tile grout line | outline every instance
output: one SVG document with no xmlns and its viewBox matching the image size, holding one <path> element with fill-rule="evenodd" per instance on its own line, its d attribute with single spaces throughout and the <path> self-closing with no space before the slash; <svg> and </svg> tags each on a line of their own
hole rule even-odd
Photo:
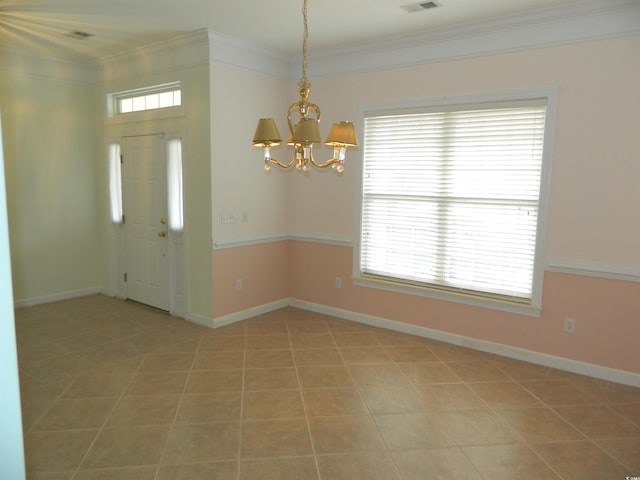
<svg viewBox="0 0 640 480">
<path fill-rule="evenodd" d="M 125 396 L 128 389 L 132 384 L 136 376 L 142 367 L 143 359 L 141 359 L 137 367 L 126 386 L 123 389 L 121 394 L 100 428 L 98 430 L 94 438 L 82 459 L 81 459 L 70 480 L 74 480 L 80 471 L 84 463 L 87 459 L 98 439 L 106 427 L 113 414 Z"/>
<path fill-rule="evenodd" d="M 240 398 L 239 429 L 238 449 L 236 467 L 236 479 L 241 480 L 242 449 L 243 445 L 242 439 L 244 424 L 244 408 L 245 386 L 245 382 L 247 362 L 247 328 L 245 324 L 244 328 L 243 358 L 242 369 Z"/>
<path fill-rule="evenodd" d="M 358 394 L 367 414 L 374 425 L 377 433 L 386 449 L 386 451 L 392 462 L 394 470 L 400 480 L 404 478 L 388 444 L 377 423 L 367 403 L 366 402 L 360 387 L 353 376 L 352 372 L 345 360 L 340 348 L 335 341 L 334 332 L 329 329 L 341 359 Z M 373 332 L 372 334 L 376 341 L 383 350 L 388 355 L 382 344 Z M 395 363 L 392 358 L 393 365 Z"/>
<path fill-rule="evenodd" d="M 482 402 L 495 416 L 498 422 L 508 428 L 521 440 L 523 444 L 530 451 L 560 479 L 565 480 L 563 476 L 533 448 L 533 445 L 522 435 L 509 425 L 506 421 L 495 408 L 476 393 L 472 386 L 463 380 L 463 382 L 475 395 L 479 397 Z M 509 379 L 509 383 L 513 383 L 523 388 L 537 400 L 541 402 L 546 407 L 553 411 L 547 404 L 519 383 L 514 376 L 494 365 L 497 368 Z M 494 383 L 492 382 L 476 382 L 479 383 Z M 541 408 L 539 407 L 524 407 L 527 408 Z M 463 450 L 463 454 L 468 458 L 468 457 Z M 472 464 L 471 459 L 469 460 Z M 557 414 L 555 411 L 553 413 Z"/>
<path fill-rule="evenodd" d="M 318 479 L 321 480 L 322 476 L 320 470 L 319 464 L 314 441 L 311 430 L 310 422 L 305 400 L 297 361 L 294 352 L 293 344 L 291 336 L 292 335 L 288 319 L 285 324 L 286 326 L 289 343 L 293 365 L 296 374 L 296 378 L 298 385 L 298 391 L 302 404 L 304 416 L 310 443 L 316 471 Z"/>
<path fill-rule="evenodd" d="M 560 479 L 565 478 L 556 471 L 538 452 L 534 447 L 542 443 L 551 444 L 547 448 L 551 451 L 555 450 L 552 444 L 567 445 L 584 442 L 589 444 L 589 451 L 593 446 L 603 455 L 602 461 L 607 464 L 611 462 L 618 467 L 623 467 L 625 471 L 629 470 L 625 464 L 614 455 L 620 456 L 625 459 L 624 452 L 613 445 L 609 448 L 605 449 L 606 444 L 602 441 L 613 439 L 624 440 L 632 437 L 611 437 L 607 436 L 603 437 L 599 436 L 601 433 L 601 429 L 594 430 L 595 435 L 589 436 L 581 429 L 574 425 L 574 421 L 581 424 L 582 419 L 575 418 L 573 422 L 561 415 L 557 408 L 567 408 L 573 405 L 551 405 L 554 401 L 550 403 L 544 401 L 527 388 L 526 384 L 526 380 L 516 380 L 521 377 L 516 370 L 514 374 L 509 374 L 510 369 L 510 365 L 504 364 L 505 369 L 497 365 L 496 359 L 489 361 L 507 377 L 503 380 L 484 380 L 480 382 L 476 382 L 477 378 L 471 378 L 466 380 L 461 378 L 459 383 L 465 386 L 479 398 L 478 409 L 485 408 L 494 415 L 497 422 L 507 428 L 514 433 L 516 438 L 520 439 L 522 443 L 518 442 L 519 445 L 526 446 L 528 451 L 533 453 L 534 457 L 541 462 L 540 465 L 544 465 Z M 580 438 L 570 439 L 563 439 L 562 435 L 557 438 L 553 432 L 543 438 L 549 438 L 540 442 L 530 442 L 510 426 L 508 417 L 504 417 L 498 413 L 502 411 L 506 408 L 515 410 L 522 409 L 533 409 L 537 408 L 541 409 L 551 410 L 554 416 L 560 419 L 565 423 L 574 429 L 580 434 Z M 69 470 L 68 474 L 71 475 L 71 479 L 80 477 L 85 471 L 81 469 L 82 465 L 86 462 L 102 433 L 109 428 L 109 423 L 113 417 L 116 410 L 126 397 L 128 389 L 130 389 L 135 380 L 136 376 L 142 371 L 143 367 L 144 359 L 150 355 L 157 352 L 148 350 L 145 348 L 141 355 L 135 355 L 140 358 L 138 363 L 134 370 L 121 366 L 122 373 L 133 374 L 119 395 L 111 395 L 111 397 L 116 399 L 115 404 L 100 427 L 90 443 L 84 455 L 77 466 L 73 471 Z M 508 402 L 505 408 L 502 402 L 495 402 L 491 396 L 486 400 L 476 392 L 475 385 L 482 384 L 501 383 L 499 382 L 511 383 L 520 387 L 539 402 L 540 404 L 529 405 L 521 403 L 517 397 L 512 402 Z M 186 377 L 175 413 L 167 435 L 167 439 L 160 455 L 160 459 L 156 465 L 151 464 L 144 467 L 150 467 L 151 472 L 155 466 L 155 479 L 159 478 L 161 474 L 162 461 L 167 454 L 170 436 L 177 424 L 177 420 L 180 409 L 187 394 L 188 386 L 195 365 L 197 352 L 204 348 L 203 339 L 205 334 L 197 334 L 198 340 L 190 368 Z M 601 407 L 612 414 L 611 421 L 615 423 L 617 418 L 624 422 L 635 427 L 640 427 L 638 423 L 630 419 L 626 410 L 621 410 L 622 414 L 615 409 L 615 405 L 619 405 L 615 401 L 615 397 L 611 397 L 604 391 L 595 390 L 593 394 L 594 403 L 580 404 L 587 407 Z M 242 459 L 242 429 L 244 409 L 245 383 L 248 352 L 246 348 L 248 344 L 247 329 L 245 326 L 244 345 L 240 405 L 240 433 L 238 449 L 237 472 L 236 478 L 239 480 L 241 476 L 240 470 Z M 101 368 L 104 364 L 98 364 L 94 362 L 95 366 L 89 370 L 81 372 L 75 376 L 71 376 L 69 383 L 58 396 L 55 396 L 52 402 L 41 415 L 36 417 L 36 419 L 26 433 L 37 432 L 37 426 L 58 401 L 64 397 L 77 379 L 86 374 L 97 371 L 102 372 Z M 303 365 L 298 366 L 294 356 L 294 367 L 298 384 L 298 390 L 303 402 L 304 413 L 307 426 L 307 430 L 310 440 L 312 448 L 312 454 L 315 461 L 316 469 L 318 476 L 320 476 L 320 470 L 318 456 L 315 450 L 315 445 L 311 433 L 310 420 L 304 400 L 303 389 L 301 378 Z M 352 333 L 348 332 L 333 331 L 329 328 L 329 333 L 343 363 L 364 407 L 367 414 L 372 420 L 374 417 L 364 399 L 362 388 L 355 381 L 354 375 L 349 367 L 346 363 L 340 346 L 337 345 L 336 336 L 342 333 Z M 591 385 L 586 383 L 579 383 L 579 378 L 575 382 L 571 379 L 557 379 L 564 381 L 583 392 L 586 397 L 590 391 Z M 416 391 L 421 398 L 422 395 L 418 388 L 421 383 L 415 383 L 410 380 L 409 374 L 400 368 L 400 375 L 409 381 L 408 385 L 412 391 Z M 394 346 L 392 344 L 385 346 L 382 341 L 378 339 L 380 345 L 392 361 L 389 365 L 393 365 L 399 368 L 400 363 L 396 362 L 388 350 Z M 286 321 L 289 346 L 293 355 L 294 352 L 292 340 L 292 331 L 288 325 L 294 325 L 291 319 Z M 435 357 L 438 358 L 443 365 L 447 366 L 452 363 L 464 361 L 454 359 L 460 357 L 454 357 L 447 362 L 434 353 Z M 386 452 L 391 452 L 374 419 L 373 422 L 386 448 Z M 462 452 L 467 460 L 475 467 L 469 456 L 464 452 L 463 447 L 455 445 Z M 92 430 L 96 431 L 96 427 L 85 428 L 73 428 L 65 430 Z M 394 467 L 400 478 L 403 478 L 395 461 L 392 458 Z M 623 401 L 619 404 L 637 404 L 639 401 Z M 615 435 L 610 430 L 605 430 L 602 434 L 607 434 Z M 478 446 L 489 446 L 489 444 L 481 443 L 476 442 Z M 126 469 L 132 466 L 124 465 L 118 468 Z M 463 360 L 472 363 L 476 363 L 476 360 Z M 107 470 L 112 467 L 96 467 Z M 156 331 L 152 328 L 149 328 L 144 331 Z M 300 457 L 309 459 L 308 455 L 299 456 Z M 556 380 L 555 378 L 545 378 L 545 380 Z M 365 450 L 370 454 L 375 451 L 371 450 Z M 627 397 L 620 397 L 620 400 L 626 400 Z M 330 325 L 328 322 L 324 322 L 326 327 Z M 429 412 L 429 410 L 425 409 L 420 412 Z M 105 398 L 93 396 L 89 398 Z M 447 352 L 444 352 L 446 358 L 448 358 Z M 638 435 L 633 435 L 633 438 L 638 438 Z M 590 431 L 590 424 L 586 431 Z M 636 397 L 628 397 L 633 400 Z M 608 450 L 615 452 L 610 454 Z M 345 348 L 351 346 L 347 344 Z M 418 448 L 414 445 L 413 449 Z M 575 445 L 570 447 L 574 449 Z M 475 405 L 468 405 L 471 407 Z"/>
<path fill-rule="evenodd" d="M 193 358 L 179 399 L 173 419 L 170 425 L 166 440 L 157 464 L 155 469 L 154 480 L 158 479 L 160 475 L 160 471 L 163 463 L 172 433 L 173 433 L 180 410 L 189 382 L 197 356 L 200 351 L 203 335 L 199 335 L 198 345 L 193 355 Z"/>
</svg>

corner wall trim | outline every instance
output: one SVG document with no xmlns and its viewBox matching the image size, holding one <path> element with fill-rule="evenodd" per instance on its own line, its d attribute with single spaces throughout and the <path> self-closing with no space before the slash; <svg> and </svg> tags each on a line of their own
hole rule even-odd
<svg viewBox="0 0 640 480">
<path fill-rule="evenodd" d="M 213 249 L 216 250 L 249 246 L 282 241 L 297 241 L 349 247 L 353 247 L 353 240 L 351 236 L 330 234 L 310 233 L 289 233 L 291 234 L 269 235 L 232 239 L 213 239 Z"/>
<path fill-rule="evenodd" d="M 249 309 L 218 317 L 213 318 L 213 327 L 215 328 L 227 325 L 259 315 L 280 309 L 291 305 L 291 299 L 284 299 L 250 308 Z"/>
<path fill-rule="evenodd" d="M 216 250 L 249 246 L 284 241 L 289 239 L 287 235 L 283 234 L 284 235 L 268 235 L 251 237 L 232 239 L 213 239 L 213 249 Z"/>
<path fill-rule="evenodd" d="M 302 232 L 297 232 L 295 233 L 291 233 L 288 238 L 289 240 L 313 243 L 325 244 L 337 246 L 352 247 L 354 246 L 353 237 L 349 235 L 343 235 Z"/>
<path fill-rule="evenodd" d="M 202 326 L 210 328 L 214 327 L 214 320 L 200 315 L 191 313 L 187 313 L 184 317 L 184 319 L 192 323 Z"/>
<path fill-rule="evenodd" d="M 418 326 L 396 321 L 299 300 L 290 299 L 291 306 L 369 325 L 418 336 L 474 349 L 544 366 L 636 387 L 640 387 L 640 374 L 597 365 L 511 346 Z"/>
<path fill-rule="evenodd" d="M 629 267 L 618 265 L 610 265 L 593 263 L 562 258 L 548 258 L 545 270 L 552 272 L 586 276 L 633 282 L 640 283 L 640 267 Z"/>
</svg>

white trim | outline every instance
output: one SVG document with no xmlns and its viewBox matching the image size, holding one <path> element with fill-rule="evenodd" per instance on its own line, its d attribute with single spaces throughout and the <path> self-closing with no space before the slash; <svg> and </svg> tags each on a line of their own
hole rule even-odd
<svg viewBox="0 0 640 480">
<path fill-rule="evenodd" d="M 571 259 L 550 257 L 546 261 L 544 271 L 577 275 L 640 283 L 640 267 L 630 267 L 619 265 L 611 265 Z M 213 240 L 213 250 L 227 249 L 284 241 L 296 241 L 354 248 L 353 236 L 315 233 L 292 233 L 294 234 L 270 235 L 250 237 L 235 239 Z M 533 311 L 538 310 L 534 307 L 522 307 L 516 306 L 516 310 L 509 308 L 504 310 L 514 313 L 521 313 L 527 315 L 540 316 Z M 370 282 L 370 280 L 362 279 L 362 283 Z M 400 288 L 401 293 L 409 293 Z M 433 297 L 443 299 L 441 295 Z M 482 306 L 472 302 L 471 305 Z M 359 280 L 355 279 L 356 285 Z M 525 311 L 517 310 L 524 308 Z"/>
<path fill-rule="evenodd" d="M 22 308 L 57 302 L 61 301 L 74 299 L 91 295 L 102 294 L 106 296 L 113 296 L 110 292 L 105 289 L 98 287 L 84 289 L 64 292 L 36 297 L 32 297 L 18 300 L 14 300 L 14 308 Z"/>
<path fill-rule="evenodd" d="M 353 239 L 351 236 L 330 234 L 314 233 L 291 233 L 293 234 L 269 235 L 248 237 L 235 239 L 213 239 L 213 249 L 216 250 L 256 245 L 260 244 L 284 241 L 297 241 L 347 247 L 353 247 Z"/>
<path fill-rule="evenodd" d="M 23 49 L 23 50 L 4 45 L 0 47 L 0 73 L 13 74 L 18 74 L 36 78 L 51 79 L 67 83 L 83 85 L 97 85 L 101 79 L 101 73 L 96 64 L 90 61 L 73 60 L 68 58 L 47 54 L 37 51 Z"/>
<path fill-rule="evenodd" d="M 640 3 L 634 0 L 589 0 L 565 6 L 552 7 L 531 13 L 514 15 L 484 22 L 416 34 L 385 38 L 326 51 L 310 57 L 310 77 L 315 78 L 340 74 L 362 72 L 478 57 L 581 42 L 632 35 L 640 33 Z"/>
<path fill-rule="evenodd" d="M 312 233 L 299 232 L 297 233 L 293 233 L 289 235 L 289 240 L 323 244 L 348 247 L 353 247 L 353 237 L 349 235 L 338 235 L 334 234 Z"/>
<path fill-rule="evenodd" d="M 640 34 L 640 4 L 635 0 L 585 0 L 578 2 L 469 25 L 443 28 L 422 33 L 389 37 L 327 49 L 311 55 L 309 76 L 317 78 L 347 73 L 355 73 L 506 53 L 573 43 Z M 177 71 L 205 63 L 227 65 L 258 73 L 294 81 L 299 77 L 300 61 L 298 57 L 266 49 L 258 44 L 206 29 L 200 29 L 147 45 L 103 57 L 96 61 L 78 57 L 71 59 L 28 50 L 0 48 L 0 72 L 17 72 L 87 84 L 99 84 L 101 69 L 105 80 L 110 81 L 164 71 Z"/>
<path fill-rule="evenodd" d="M 261 74 L 293 81 L 297 79 L 298 72 L 291 56 L 266 49 L 261 46 L 218 32 L 208 31 L 210 48 L 209 55 L 209 63 L 216 65 L 226 65 Z"/>
<path fill-rule="evenodd" d="M 234 239 L 227 239 L 223 240 L 217 239 L 213 239 L 213 249 L 216 250 L 257 245 L 261 244 L 279 242 L 289 240 L 289 236 L 285 235 L 273 234 L 275 235 L 269 235 L 249 237 Z"/>
<path fill-rule="evenodd" d="M 534 351 L 451 333 L 364 314 L 308 302 L 291 299 L 290 304 L 291 306 L 348 320 L 444 342 L 506 357 L 574 373 L 637 387 L 640 387 L 640 374 L 597 365 Z"/>
<path fill-rule="evenodd" d="M 611 265 L 595 263 L 585 261 L 562 258 L 547 258 L 546 271 L 601 278 L 640 283 L 640 266 L 632 267 L 617 265 Z"/>
<path fill-rule="evenodd" d="M 520 304 L 513 302 L 505 301 L 468 294 L 445 291 L 391 281 L 386 281 L 379 279 L 360 277 L 354 277 L 353 280 L 354 285 L 361 287 L 378 289 L 397 293 L 430 298 L 478 307 L 535 317 L 540 317 L 542 308 L 531 305 Z"/>
<path fill-rule="evenodd" d="M 206 327 L 210 328 L 214 328 L 214 320 L 210 318 L 200 315 L 192 313 L 187 313 L 184 318 L 188 321 L 195 324 Z"/>
<path fill-rule="evenodd" d="M 291 305 L 292 299 L 283 299 L 273 302 L 257 306 L 249 309 L 218 317 L 213 318 L 213 327 L 215 328 L 227 325 L 259 315 L 287 307 L 287 306 Z"/>
<path fill-rule="evenodd" d="M 179 35 L 157 42 L 137 47 L 111 55 L 104 56 L 99 60 L 103 74 L 103 82 L 109 85 L 121 81 L 153 74 L 157 75 L 161 72 L 180 72 L 185 69 L 208 64 L 210 46 L 208 29 L 201 29 Z"/>
</svg>

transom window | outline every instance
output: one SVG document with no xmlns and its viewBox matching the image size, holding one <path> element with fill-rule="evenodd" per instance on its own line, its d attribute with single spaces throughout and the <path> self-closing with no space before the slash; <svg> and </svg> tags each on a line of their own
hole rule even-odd
<svg viewBox="0 0 640 480">
<path fill-rule="evenodd" d="M 181 86 L 179 82 L 171 83 L 116 93 L 112 95 L 114 106 L 114 110 L 116 114 L 123 114 L 181 106 L 182 96 Z"/>
<path fill-rule="evenodd" d="M 358 267 L 358 278 L 380 280 L 389 283 L 539 306 L 541 286 L 539 223 L 541 204 L 541 182 L 545 174 L 544 147 L 547 98 L 477 104 L 457 104 L 418 108 L 369 112 L 365 114 L 362 198 Z"/>
</svg>

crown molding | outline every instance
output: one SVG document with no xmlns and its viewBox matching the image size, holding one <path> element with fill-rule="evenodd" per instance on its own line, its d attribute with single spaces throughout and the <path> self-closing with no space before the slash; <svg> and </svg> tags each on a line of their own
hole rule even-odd
<svg viewBox="0 0 640 480">
<path fill-rule="evenodd" d="M 372 42 L 353 44 L 309 54 L 309 76 L 319 77 L 403 67 L 497 54 L 609 38 L 640 34 L 640 3 L 636 0 L 585 0 L 568 5 L 548 8 L 522 15 L 512 15 L 491 21 L 435 30 L 418 34 L 381 38 Z M 208 63 L 212 65 L 226 65 L 256 73 L 295 81 L 299 75 L 301 58 L 266 49 L 260 45 L 206 29 L 201 29 L 147 45 L 136 47 L 95 60 L 58 57 L 35 51 L 16 51 L 8 47 L 0 47 L 0 71 L 38 76 L 85 84 L 94 84 L 162 72 L 174 71 Z"/>
<path fill-rule="evenodd" d="M 497 54 L 610 38 L 640 34 L 640 3 L 636 0 L 589 0 L 565 6 L 553 7 L 527 14 L 513 15 L 496 20 L 436 30 L 419 34 L 382 38 L 377 41 L 344 46 L 337 50 L 326 51 L 310 56 L 310 76 L 319 77 L 403 67 Z"/>
<path fill-rule="evenodd" d="M 201 65 L 206 65 L 209 60 L 209 29 L 200 29 L 146 45 L 136 47 L 111 55 L 101 57 L 99 61 L 102 69 L 103 81 L 109 83 L 124 79 L 163 72 L 176 71 Z"/>
<path fill-rule="evenodd" d="M 235 37 L 209 30 L 210 55 L 209 60 L 211 64 L 226 65 L 256 73 L 289 80 L 293 80 L 295 61 L 290 55 L 273 51 Z"/>
<path fill-rule="evenodd" d="M 24 50 L 3 46 L 0 50 L 0 74 L 15 74 L 44 79 L 51 79 L 67 83 L 72 83 L 86 85 L 95 85 L 101 80 L 101 72 L 95 63 L 87 61 L 78 61 L 67 58 L 54 56 L 33 50 Z"/>
</svg>

